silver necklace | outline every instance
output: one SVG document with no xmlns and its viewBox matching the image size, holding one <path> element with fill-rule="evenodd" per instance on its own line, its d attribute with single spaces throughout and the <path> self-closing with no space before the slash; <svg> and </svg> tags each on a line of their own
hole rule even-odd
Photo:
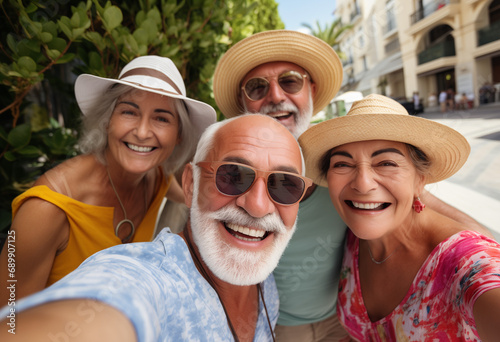
<svg viewBox="0 0 500 342">
<path fill-rule="evenodd" d="M 115 228 L 115 235 L 118 237 L 119 230 L 122 225 L 126 223 L 130 224 L 131 228 L 131 231 L 129 235 L 123 239 L 122 238 L 122 243 L 128 242 L 128 241 L 135 233 L 135 226 L 133 222 L 127 218 L 127 213 L 125 208 L 118 194 L 110 175 L 108 167 L 106 167 L 107 174 L 111 185 L 114 192 L 118 200 L 124 214 L 124 219 L 119 222 Z M 147 208 L 147 203 L 146 186 L 145 189 L 145 208 Z"/>
<path fill-rule="evenodd" d="M 368 244 L 367 245 L 368 251 L 371 259 L 375 264 L 379 265 L 383 263 L 388 260 L 391 256 L 395 254 L 395 252 L 402 246 L 400 245 L 391 253 L 385 258 L 383 260 L 379 261 L 375 260 L 373 256 L 370 248 Z"/>
</svg>

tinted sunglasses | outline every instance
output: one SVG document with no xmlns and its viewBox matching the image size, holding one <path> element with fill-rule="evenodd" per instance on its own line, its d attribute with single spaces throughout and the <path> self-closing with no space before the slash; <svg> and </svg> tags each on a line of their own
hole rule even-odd
<svg viewBox="0 0 500 342">
<path fill-rule="evenodd" d="M 305 79 L 308 75 L 304 74 L 303 75 L 296 71 L 290 70 L 291 71 L 286 71 L 278 75 L 277 80 L 278 84 L 285 93 L 290 94 L 296 94 L 301 91 L 304 85 Z M 252 101 L 257 101 L 262 99 L 268 94 L 270 87 L 270 83 L 267 78 L 259 77 L 255 77 L 257 78 L 252 78 L 247 81 L 242 88 L 243 91 L 248 99 Z"/>
<path fill-rule="evenodd" d="M 304 195 L 306 190 L 312 185 L 312 180 L 294 173 L 279 171 L 265 171 L 256 169 L 250 166 L 233 162 L 215 161 L 198 162 L 196 165 L 210 171 L 214 172 L 214 178 L 217 189 L 221 194 L 229 196 L 238 196 L 243 194 L 248 191 L 259 177 L 265 178 L 268 194 L 272 201 L 280 205 L 291 205 L 300 201 Z"/>
</svg>

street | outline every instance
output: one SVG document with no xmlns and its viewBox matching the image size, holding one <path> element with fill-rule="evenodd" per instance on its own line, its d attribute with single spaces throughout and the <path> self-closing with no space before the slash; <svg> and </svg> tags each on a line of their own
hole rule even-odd
<svg viewBox="0 0 500 342">
<path fill-rule="evenodd" d="M 496 102 L 471 109 L 444 113 L 436 111 L 428 111 L 418 116 L 439 122 L 455 129 L 464 135 L 471 145 L 471 153 L 467 162 L 459 172 L 447 180 L 426 187 L 429 191 L 444 201 L 468 214 L 491 230 L 500 242 L 500 103 Z"/>
</svg>

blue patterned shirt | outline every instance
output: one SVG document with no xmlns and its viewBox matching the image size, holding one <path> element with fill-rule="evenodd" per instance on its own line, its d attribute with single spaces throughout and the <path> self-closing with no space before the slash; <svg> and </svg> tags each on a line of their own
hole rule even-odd
<svg viewBox="0 0 500 342">
<path fill-rule="evenodd" d="M 153 242 L 126 244 L 112 247 L 97 253 L 90 257 L 76 270 L 46 289 L 17 302 L 15 308 L 17 312 L 40 304 L 63 299 L 85 298 L 94 299 L 107 304 L 123 312 L 133 324 L 139 341 L 234 341 L 224 311 L 215 291 L 197 270 L 187 246 L 182 238 L 165 228 Z M 261 284 L 272 326 L 276 324 L 279 304 L 277 290 L 272 274 Z M 259 315 L 253 341 L 272 341 L 271 335 L 262 301 L 259 297 Z M 92 314 L 92 310 L 99 310 L 99 303 L 89 302 L 87 307 L 81 309 L 82 315 Z M 9 307 L 4 307 L 0 312 L 0 317 L 5 317 L 9 312 Z"/>
</svg>

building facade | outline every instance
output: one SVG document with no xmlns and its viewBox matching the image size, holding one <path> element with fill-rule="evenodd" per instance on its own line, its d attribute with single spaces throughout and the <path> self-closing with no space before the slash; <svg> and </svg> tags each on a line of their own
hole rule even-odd
<svg viewBox="0 0 500 342">
<path fill-rule="evenodd" d="M 411 101 L 412 96 L 416 91 L 425 105 L 436 105 L 430 97 L 438 98 L 440 92 L 445 91 L 460 96 L 464 95 L 475 105 L 500 100 L 500 0 L 337 0 L 336 16 L 342 18 L 342 22 L 352 24 L 355 28 L 342 36 L 340 47 L 347 57 L 343 62 L 344 70 L 343 91 L 356 90 L 364 94 L 377 93 L 388 95 L 401 101 Z"/>
</svg>

